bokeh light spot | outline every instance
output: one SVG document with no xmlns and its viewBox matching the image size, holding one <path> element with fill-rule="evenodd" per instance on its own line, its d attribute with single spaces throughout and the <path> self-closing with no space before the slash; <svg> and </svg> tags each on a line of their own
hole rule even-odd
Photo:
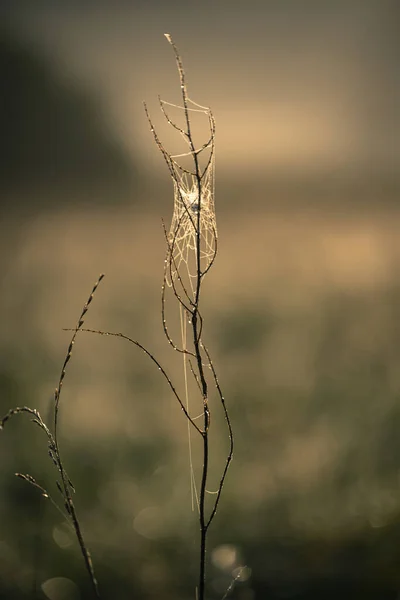
<svg viewBox="0 0 400 600">
<path fill-rule="evenodd" d="M 63 577 L 56 577 L 47 580 L 43 583 L 41 587 L 46 597 L 50 600 L 79 600 L 80 596 L 79 590 L 75 583 L 71 580 Z"/>
</svg>

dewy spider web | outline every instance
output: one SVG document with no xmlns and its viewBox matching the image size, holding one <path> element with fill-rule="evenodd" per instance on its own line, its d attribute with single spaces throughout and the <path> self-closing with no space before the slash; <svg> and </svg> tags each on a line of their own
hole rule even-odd
<svg viewBox="0 0 400 600">
<path fill-rule="evenodd" d="M 166 335 L 172 346 L 183 353 L 183 363 L 186 405 L 186 409 L 189 415 L 189 399 L 191 395 L 188 383 L 189 368 L 198 387 L 200 381 L 194 372 L 189 356 L 196 356 L 187 348 L 187 327 L 191 322 L 191 315 L 195 314 L 201 319 L 198 307 L 201 280 L 213 264 L 217 250 L 217 233 L 214 202 L 215 122 L 211 110 L 194 102 L 188 97 L 183 66 L 179 53 L 169 34 L 165 36 L 174 49 L 180 79 L 182 98 L 182 106 L 167 102 L 159 98 L 159 105 L 168 124 L 180 134 L 188 150 L 181 154 L 173 155 L 167 151 L 157 134 L 145 105 L 145 110 L 155 141 L 167 164 L 174 186 L 174 207 L 169 233 L 166 233 L 167 251 L 163 288 L 163 322 Z M 171 288 L 175 297 L 179 302 L 179 308 L 181 332 L 181 348 L 177 347 L 170 337 L 167 328 L 164 314 L 166 285 Z M 197 114 L 207 116 L 208 124 L 207 141 L 200 146 L 194 145 L 192 126 L 192 115 Z M 193 468 L 190 424 L 188 423 L 190 482 L 193 510 L 195 499 L 200 514 L 199 496 Z M 185 129 L 171 119 L 168 112 L 170 106 L 184 113 Z M 186 169 L 185 161 L 192 165 Z"/>
<path fill-rule="evenodd" d="M 215 134 L 215 122 L 211 110 L 191 100 L 187 93 L 184 70 L 179 53 L 169 34 L 165 36 L 173 47 L 179 71 L 182 95 L 182 106 L 159 99 L 160 108 L 168 124 L 180 134 L 189 150 L 181 154 L 173 155 L 168 152 L 160 140 L 151 120 L 145 104 L 146 114 L 156 143 L 164 157 L 174 184 L 174 211 L 167 240 L 166 275 L 166 283 L 176 291 L 176 286 L 181 287 L 184 295 L 191 305 L 195 299 L 195 282 L 209 270 L 215 258 L 217 246 L 217 235 L 214 200 Z M 203 114 L 208 118 L 208 139 L 202 146 L 195 147 L 193 139 L 191 117 L 193 113 Z M 182 128 L 169 117 L 166 106 L 183 111 L 187 129 Z M 192 164 L 191 168 L 185 168 L 181 159 L 190 159 Z"/>
<path fill-rule="evenodd" d="M 167 266 L 168 264 L 167 282 L 170 286 L 178 278 L 183 286 L 188 285 L 188 292 L 194 293 L 194 284 L 198 276 L 198 270 L 197 253 L 200 252 L 200 271 L 203 276 L 210 267 L 215 256 L 217 236 L 214 201 L 214 139 L 212 139 L 208 161 L 201 175 L 200 183 L 195 175 L 181 167 L 175 161 L 176 156 L 171 157 L 174 161 L 172 165 L 174 176 L 174 209 L 168 239 L 168 247 Z M 199 243 L 197 238 L 198 227 L 200 232 Z M 202 151 L 209 148 L 202 147 Z M 185 156 L 191 156 L 190 152 Z"/>
</svg>

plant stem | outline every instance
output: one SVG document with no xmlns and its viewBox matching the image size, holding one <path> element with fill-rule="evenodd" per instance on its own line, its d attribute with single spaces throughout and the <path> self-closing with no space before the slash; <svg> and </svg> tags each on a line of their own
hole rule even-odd
<svg viewBox="0 0 400 600">
<path fill-rule="evenodd" d="M 198 600 L 204 600 L 205 586 L 206 558 L 206 549 L 208 525 L 205 514 L 206 506 L 206 489 L 208 473 L 209 455 L 209 442 L 208 435 L 210 423 L 210 414 L 208 404 L 208 388 L 205 376 L 201 353 L 200 342 L 198 332 L 198 318 L 197 301 L 192 316 L 192 326 L 194 343 L 194 347 L 203 398 L 204 420 L 204 428 L 202 432 L 203 444 L 203 462 L 201 484 L 199 498 L 200 543 L 199 591 Z M 200 291 L 201 278 L 200 266 L 198 262 L 196 300 L 198 300 Z M 198 231 L 198 245 L 200 245 L 199 230 Z"/>
<path fill-rule="evenodd" d="M 199 600 L 204 600 L 206 568 L 206 546 L 208 525 L 206 524 L 205 509 L 206 484 L 208 472 L 208 457 L 209 453 L 208 448 L 208 435 L 206 431 L 203 434 L 203 462 L 202 477 L 199 501 L 200 523 L 200 557 L 199 580 Z"/>
</svg>

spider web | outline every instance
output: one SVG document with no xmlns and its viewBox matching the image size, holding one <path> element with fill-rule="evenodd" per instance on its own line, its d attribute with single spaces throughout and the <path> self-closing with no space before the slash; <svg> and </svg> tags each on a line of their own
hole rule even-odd
<svg viewBox="0 0 400 600">
<path fill-rule="evenodd" d="M 204 276 L 212 266 L 217 252 L 217 233 L 214 200 L 215 168 L 215 121 L 211 110 L 191 100 L 187 93 L 185 74 L 180 55 L 170 35 L 165 34 L 168 41 L 173 47 L 178 68 L 181 87 L 182 106 L 162 100 L 159 96 L 159 105 L 164 117 L 171 128 L 179 133 L 185 145 L 186 152 L 174 155 L 167 151 L 160 139 L 149 115 L 146 104 L 144 106 L 148 121 L 156 143 L 167 164 L 174 185 L 174 205 L 170 228 L 166 233 L 167 251 L 162 292 L 162 311 L 165 334 L 172 346 L 182 352 L 186 406 L 187 413 L 190 414 L 190 398 L 193 390 L 189 387 L 189 376 L 191 372 L 198 387 L 199 382 L 189 358 L 193 353 L 188 350 L 187 339 L 187 328 L 195 309 L 199 317 L 198 307 L 200 284 Z M 179 304 L 181 336 L 181 348 L 175 345 L 168 332 L 165 317 L 165 286 L 170 287 Z M 208 117 L 208 133 L 205 143 L 198 145 L 194 143 L 192 118 L 196 113 Z M 188 421 L 188 432 L 190 483 L 193 510 L 195 502 L 199 511 L 199 497 L 193 463 L 190 421 Z M 185 126 L 181 126 L 168 115 L 171 107 L 183 115 Z"/>
<path fill-rule="evenodd" d="M 189 290 L 193 292 L 195 283 L 199 275 L 198 271 L 200 266 L 200 274 L 204 275 L 212 264 L 216 251 L 217 232 L 214 201 L 214 156 L 211 155 L 199 181 L 194 175 L 174 164 L 174 207 L 168 239 L 168 255 L 167 262 L 169 266 L 167 282 L 171 286 L 173 281 L 179 279 L 182 286 L 188 286 Z"/>
</svg>

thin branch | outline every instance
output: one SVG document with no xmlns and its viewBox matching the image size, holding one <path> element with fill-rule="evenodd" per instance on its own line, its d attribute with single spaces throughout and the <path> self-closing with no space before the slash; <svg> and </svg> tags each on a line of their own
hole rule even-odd
<svg viewBox="0 0 400 600">
<path fill-rule="evenodd" d="M 104 277 L 102 273 L 95 284 L 87 301 L 84 306 L 78 321 L 77 326 L 71 339 L 63 365 L 61 371 L 58 385 L 55 391 L 55 399 L 54 422 L 54 435 L 56 442 L 57 447 L 58 419 L 59 403 L 63 384 L 66 373 L 66 367 L 71 358 L 73 346 L 78 332 L 84 323 L 84 318 L 92 301 L 98 286 Z"/>
<path fill-rule="evenodd" d="M 213 509 L 207 523 L 207 527 L 210 525 L 216 513 L 228 470 L 233 457 L 234 447 L 234 441 L 233 432 L 229 415 L 224 398 L 214 366 L 213 361 L 212 361 L 208 350 L 204 344 L 202 346 L 208 359 L 210 367 L 212 371 L 215 383 L 220 399 L 228 429 L 229 439 L 229 450 L 224 469 L 221 477 L 216 498 Z"/>
<path fill-rule="evenodd" d="M 32 422 L 45 432 L 48 440 L 49 455 L 61 476 L 61 484 L 57 481 L 57 486 L 63 495 L 64 505 L 76 535 L 84 561 L 92 586 L 95 597 L 99 600 L 100 595 L 89 550 L 86 545 L 72 496 L 75 490 L 63 464 L 58 439 L 59 417 L 59 409 L 61 393 L 66 374 L 67 365 L 71 359 L 73 349 L 77 334 L 81 329 L 84 322 L 84 318 L 88 310 L 98 286 L 105 275 L 101 274 L 84 306 L 73 334 L 62 366 L 57 388 L 54 395 L 54 411 L 53 434 L 42 419 L 38 411 L 25 406 L 12 409 L 0 420 L 0 430 L 4 428 L 5 423 L 16 414 L 27 413 L 33 416 Z M 50 500 L 65 518 L 65 515 L 43 487 L 30 475 L 17 473 L 16 476 L 26 481 L 41 491 L 42 495 Z"/>
<path fill-rule="evenodd" d="M 203 461 L 198 501 L 200 530 L 200 562 L 198 592 L 198 600 L 205 600 L 205 586 L 206 550 L 208 529 L 216 513 L 226 476 L 233 454 L 233 435 L 228 413 L 213 363 L 207 350 L 202 343 L 203 321 L 199 308 L 202 282 L 205 276 L 213 265 L 217 254 L 217 235 L 214 213 L 214 179 L 213 175 L 215 144 L 215 121 L 210 109 L 193 102 L 188 96 L 185 73 L 179 51 L 170 34 L 164 34 L 173 49 L 178 70 L 181 90 L 182 106 L 178 106 L 163 100 L 159 97 L 159 104 L 164 117 L 169 125 L 179 133 L 189 147 L 189 151 L 174 155 L 170 154 L 163 145 L 155 129 L 145 104 L 145 111 L 155 142 L 167 165 L 174 185 L 174 213 L 169 236 L 164 227 L 167 249 L 162 290 L 162 319 L 164 332 L 170 345 L 176 350 L 193 358 L 189 362 L 191 372 L 201 396 L 203 405 L 203 429 L 195 427 L 202 436 L 203 444 Z M 228 455 L 210 515 L 206 517 L 206 506 L 207 484 L 209 472 L 209 432 L 211 415 L 209 405 L 209 392 L 205 370 L 207 366 L 211 368 L 214 380 L 224 412 L 228 428 L 230 443 Z M 174 296 L 189 318 L 193 351 L 178 347 L 172 340 L 167 327 L 165 311 L 165 293 L 167 282 L 171 287 Z M 209 138 L 202 146 L 196 148 L 192 133 L 191 115 L 193 111 L 208 114 Z M 183 111 L 187 128 L 179 127 L 169 116 L 165 106 L 172 106 Z M 190 157 L 194 163 L 191 169 L 184 168 L 176 159 Z M 199 157 L 208 149 L 209 155 L 204 168 L 200 167 Z M 184 264 L 186 268 L 190 290 L 186 287 L 181 270 Z M 191 252 L 195 262 L 192 274 L 189 261 Z M 112 334 L 127 338 L 148 353 L 140 344 L 121 334 Z M 195 425 L 178 397 L 181 406 L 191 423 Z M 179 293 L 176 282 L 180 285 L 184 298 Z M 167 378 L 170 387 L 176 393 L 171 381 Z M 203 359 L 203 352 L 207 358 L 207 364 Z M 190 308 L 186 303 L 185 298 L 190 302 Z M 157 361 L 150 355 L 153 361 L 158 365 Z"/>
<path fill-rule="evenodd" d="M 93 591 L 96 598 L 100 598 L 98 583 L 96 578 L 90 553 L 86 545 L 71 493 L 74 489 L 63 465 L 58 440 L 58 419 L 60 398 L 63 384 L 66 373 L 66 368 L 71 358 L 74 344 L 78 333 L 82 328 L 85 316 L 93 299 L 95 293 L 105 274 L 101 274 L 94 286 L 83 308 L 76 327 L 73 331 L 73 333 L 61 371 L 58 385 L 55 391 L 54 426 L 54 456 L 60 472 L 62 484 L 62 488 L 65 501 L 65 507 L 71 519 L 78 541 L 84 561 L 87 570 L 91 581 Z"/>
<path fill-rule="evenodd" d="M 141 349 L 157 367 L 167 382 L 172 392 L 176 398 L 182 410 L 186 417 L 199 434 L 203 435 L 203 432 L 197 425 L 189 414 L 182 401 L 166 371 L 152 353 L 150 352 L 139 342 L 122 333 L 104 331 L 85 328 L 81 328 L 80 331 L 90 333 L 106 336 L 118 337 L 126 340 Z"/>
<path fill-rule="evenodd" d="M 29 474 L 15 473 L 15 476 L 25 481 L 34 487 L 38 489 L 41 493 L 42 497 L 48 499 L 56 509 L 66 521 L 72 530 L 72 526 L 67 517 L 63 511 L 53 499 L 46 489 L 43 487 Z"/>
</svg>

